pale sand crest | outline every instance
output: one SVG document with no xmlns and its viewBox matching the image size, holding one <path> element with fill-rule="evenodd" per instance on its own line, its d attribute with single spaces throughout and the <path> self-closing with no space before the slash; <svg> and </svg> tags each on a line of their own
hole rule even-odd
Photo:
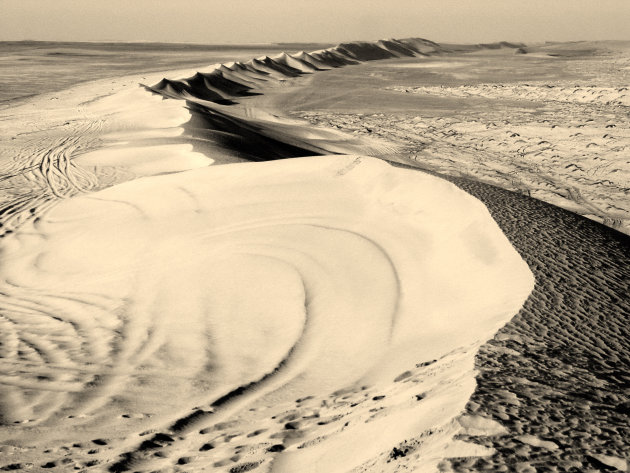
<svg viewBox="0 0 630 473">
<path fill-rule="evenodd" d="M 167 459 L 136 453 L 129 466 L 154 469 L 207 442 L 191 428 L 202 430 L 236 414 L 241 429 L 279 428 L 268 414 L 246 414 L 245 407 L 290 413 L 293 399 L 312 395 L 323 412 L 328 393 L 344 388 L 362 399 L 387 394 L 383 414 L 374 419 L 368 408 L 340 412 L 346 424 L 333 423 L 321 431 L 309 421 L 300 424 L 301 442 L 316 441 L 312 448 L 286 450 L 275 463 L 276 471 L 348 471 L 421 431 L 434 431 L 422 464 L 436 463 L 445 452 L 429 448 L 444 444 L 455 427 L 448 427 L 474 389 L 472 363 L 476 347 L 516 312 L 533 286 L 531 274 L 478 202 L 439 179 L 395 168 L 369 158 L 333 156 L 256 164 L 238 164 L 143 179 L 61 202 L 40 219 L 5 239 L 4 293 L 10 296 L 9 326 L 16 352 L 4 361 L 20 367 L 22 375 L 5 375 L 5 412 L 29 423 L 11 433 L 14 442 L 36 445 L 73 441 L 77 427 L 106 442 L 103 462 L 137 441 L 131 433 L 148 423 L 123 419 L 150 412 L 150 427 L 176 423 L 165 433 L 172 437 L 188 434 L 168 448 Z M 417 363 L 444 358 L 433 370 L 438 379 L 424 379 Z M 17 354 L 27 335 L 31 352 L 26 356 Z M 203 413 L 177 426 L 177 417 L 185 419 L 188 412 Z M 265 440 L 257 439 L 253 447 L 265 452 Z M 33 398 L 23 392 L 27 387 L 40 394 Z M 402 372 L 405 382 L 391 385 Z M 233 390 L 252 382 L 243 393 Z M 232 391 L 233 399 L 220 400 Z"/>
</svg>

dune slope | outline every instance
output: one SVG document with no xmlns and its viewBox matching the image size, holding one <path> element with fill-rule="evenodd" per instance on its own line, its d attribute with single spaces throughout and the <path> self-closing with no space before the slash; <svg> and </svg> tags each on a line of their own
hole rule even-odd
<svg viewBox="0 0 630 473">
<path fill-rule="evenodd" d="M 268 435 L 255 439 L 247 455 L 254 462 L 272 462 L 265 450 L 281 444 L 272 468 L 278 471 L 346 471 L 375 458 L 421 431 L 436 432 L 427 446 L 426 464 L 440 460 L 438 445 L 447 444 L 449 427 L 474 388 L 472 365 L 475 348 L 516 312 L 533 286 L 531 273 L 491 220 L 484 206 L 444 181 L 363 157 L 331 156 L 257 164 L 237 164 L 141 179 L 61 202 L 39 219 L 4 239 L 5 347 L 4 364 L 20 370 L 3 374 L 3 420 L 26 423 L 2 429 L 17 444 L 56 451 L 76 441 L 76 430 L 88 432 L 104 446 L 90 460 L 108 463 L 123 455 L 113 470 L 162 468 L 206 444 L 203 432 L 215 432 L 220 421 L 240 419 L 240 429 L 269 429 Z M 345 425 L 329 420 L 324 429 L 302 418 L 285 438 L 273 418 L 290 415 L 295 399 L 314 396 L 308 412 L 333 410 L 323 399 L 344 388 L 343 395 L 377 400 L 384 391 L 383 412 L 374 418 L 369 408 L 342 409 Z M 192 469 L 220 461 L 219 447 L 196 459 Z M 435 361 L 433 376 L 423 380 L 423 362 Z M 360 438 L 366 439 L 361 456 L 347 448 Z M 370 444 L 374 432 L 385 429 L 391 433 Z M 138 434 L 158 428 L 149 444 Z M 309 418 L 306 407 L 298 417 Z"/>
<path fill-rule="evenodd" d="M 630 428 L 627 387 L 630 380 L 630 334 L 625 329 L 630 321 L 630 301 L 627 284 L 630 279 L 630 237 L 599 224 L 535 199 L 467 179 L 451 177 L 452 182 L 484 202 L 499 225 L 530 267 L 536 278 L 535 288 L 521 310 L 478 354 L 476 364 L 480 371 L 475 392 L 467 406 L 468 414 L 498 420 L 506 429 L 505 435 L 493 436 L 472 432 L 467 439 L 497 450 L 493 458 L 476 458 L 459 456 L 448 462 L 455 472 L 498 470 L 506 465 L 518 465 L 522 469 L 569 471 L 623 471 L 628 468 Z"/>
</svg>

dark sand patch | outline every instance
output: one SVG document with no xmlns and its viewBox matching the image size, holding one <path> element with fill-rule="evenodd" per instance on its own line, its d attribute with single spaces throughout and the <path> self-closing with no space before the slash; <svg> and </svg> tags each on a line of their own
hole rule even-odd
<svg viewBox="0 0 630 473">
<path fill-rule="evenodd" d="M 625 459 L 630 455 L 630 401 L 630 335 L 627 328 L 630 321 L 630 237 L 571 213 L 534 199 L 484 184 L 460 178 L 446 178 L 482 201 L 514 246 L 529 265 L 536 278 L 536 286 L 523 308 L 477 355 L 478 386 L 467 407 L 467 412 L 491 417 L 505 426 L 510 432 L 502 437 L 476 437 L 469 440 L 497 449 L 492 458 L 451 460 L 451 466 L 457 471 L 504 470 L 526 462 L 539 472 L 600 470 L 603 466 L 597 454 Z M 542 446 L 533 446 L 523 438 L 524 433 L 543 441 Z"/>
</svg>

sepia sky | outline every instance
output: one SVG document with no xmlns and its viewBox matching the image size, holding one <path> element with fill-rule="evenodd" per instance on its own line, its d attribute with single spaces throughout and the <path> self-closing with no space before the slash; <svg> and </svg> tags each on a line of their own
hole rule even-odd
<svg viewBox="0 0 630 473">
<path fill-rule="evenodd" d="M 419 36 L 438 41 L 465 42 L 478 42 L 502 40 L 525 41 L 600 39 L 630 39 L 630 0 L 343 0 L 0 0 L 0 40 L 119 41 L 143 41 L 223 43 L 336 41 L 396 37 Z"/>
</svg>

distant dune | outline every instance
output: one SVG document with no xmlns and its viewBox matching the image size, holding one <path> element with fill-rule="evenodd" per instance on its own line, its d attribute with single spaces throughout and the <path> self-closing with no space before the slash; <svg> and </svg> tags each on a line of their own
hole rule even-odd
<svg viewBox="0 0 630 473">
<path fill-rule="evenodd" d="M 422 38 L 396 39 L 373 42 L 356 42 L 342 43 L 334 47 L 309 53 L 302 51 L 295 54 L 282 53 L 273 57 L 266 56 L 243 63 L 238 61 L 226 64 L 212 72 L 201 77 L 197 75 L 186 79 L 176 80 L 164 79 L 148 89 L 172 98 L 191 99 L 196 98 L 222 104 L 229 104 L 231 100 L 251 94 L 251 90 L 262 83 L 272 83 L 330 68 L 336 68 L 356 64 L 360 62 L 404 57 L 427 56 L 456 51 L 469 50 L 511 48 L 515 49 L 524 46 L 505 42 L 479 45 L 468 47 L 444 46 Z"/>
</svg>

